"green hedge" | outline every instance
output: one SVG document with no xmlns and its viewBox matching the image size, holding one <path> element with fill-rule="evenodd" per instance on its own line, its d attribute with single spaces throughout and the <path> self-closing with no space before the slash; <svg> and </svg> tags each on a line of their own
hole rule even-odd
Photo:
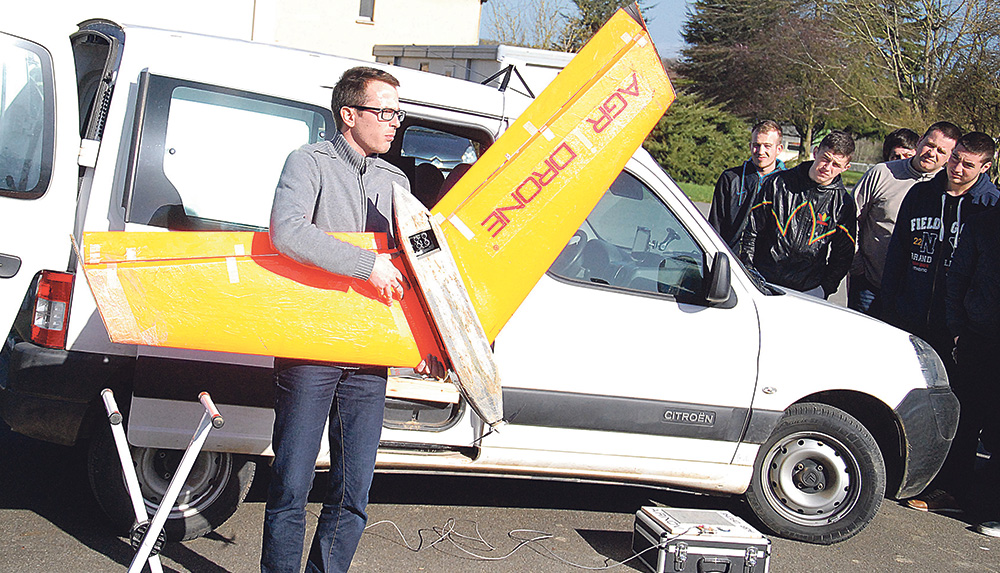
<svg viewBox="0 0 1000 573">
<path fill-rule="evenodd" d="M 643 145 L 675 180 L 702 185 L 714 185 L 719 176 L 725 169 L 741 164 L 749 155 L 749 136 L 750 126 L 740 118 L 704 101 L 696 96 L 680 94 Z"/>
</svg>

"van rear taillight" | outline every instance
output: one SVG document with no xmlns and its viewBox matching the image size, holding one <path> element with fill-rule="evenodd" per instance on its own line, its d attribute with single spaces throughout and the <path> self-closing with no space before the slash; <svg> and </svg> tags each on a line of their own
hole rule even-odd
<svg viewBox="0 0 1000 573">
<path fill-rule="evenodd" d="M 65 348 L 66 342 L 69 317 L 70 302 L 75 274 L 43 270 L 37 284 L 31 331 L 31 340 L 36 344 L 51 348 Z"/>
</svg>

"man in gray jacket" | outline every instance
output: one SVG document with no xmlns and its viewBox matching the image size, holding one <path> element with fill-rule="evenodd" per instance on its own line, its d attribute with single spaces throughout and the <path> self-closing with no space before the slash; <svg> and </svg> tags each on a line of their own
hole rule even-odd
<svg viewBox="0 0 1000 573">
<path fill-rule="evenodd" d="M 878 309 L 872 308 L 873 301 L 879 292 L 886 255 L 900 205 L 910 188 L 918 182 L 930 180 L 945 165 L 962 133 L 958 127 L 951 123 L 942 121 L 931 125 L 917 144 L 916 153 L 913 157 L 878 164 L 867 171 L 854 189 L 854 196 L 858 211 L 858 233 L 857 250 L 849 276 L 848 287 L 848 307 L 873 316 L 878 315 Z"/>
<path fill-rule="evenodd" d="M 387 372 L 385 368 L 280 359 L 275 360 L 276 398 L 272 444 L 275 455 L 265 512 L 261 565 L 263 572 L 299 572 L 305 531 L 305 507 L 312 484 L 324 426 L 329 421 L 330 462 L 329 485 L 308 556 L 307 571 L 347 571 L 367 521 L 366 509 L 383 419 Z M 277 251 L 301 263 L 370 283 L 388 305 L 403 295 L 403 278 L 386 254 L 377 254 L 334 239 L 327 232 L 372 232 L 388 234 L 391 246 L 394 242 L 392 182 L 410 188 L 403 172 L 377 156 L 388 151 L 405 113 L 399 110 L 398 81 L 386 71 L 360 66 L 346 71 L 333 89 L 332 108 L 339 128 L 331 140 L 301 147 L 288 156 L 277 187 L 271 215 L 270 237 Z M 434 356 L 418 365 L 419 372 L 440 375 L 443 368 Z"/>
</svg>

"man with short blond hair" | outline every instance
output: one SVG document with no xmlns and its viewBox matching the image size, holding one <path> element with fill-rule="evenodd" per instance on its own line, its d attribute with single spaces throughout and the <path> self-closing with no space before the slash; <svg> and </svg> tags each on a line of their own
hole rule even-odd
<svg viewBox="0 0 1000 573">
<path fill-rule="evenodd" d="M 917 183 L 930 180 L 945 165 L 962 133 L 958 127 L 951 123 L 943 121 L 931 125 L 917 144 L 916 153 L 910 158 L 878 164 L 870 168 L 854 188 L 854 197 L 858 212 L 858 249 L 854 259 L 848 283 L 848 307 L 874 316 L 878 314 L 878 309 L 872 306 L 879 294 L 886 255 L 900 205 L 909 190 Z"/>
<path fill-rule="evenodd" d="M 711 224 L 730 247 L 736 250 L 747 221 L 753 198 L 758 192 L 765 177 L 786 167 L 778 157 L 783 150 L 781 126 L 771 120 L 763 120 L 752 128 L 750 140 L 750 158 L 741 165 L 725 170 L 720 176 L 716 184 L 708 219 Z"/>
</svg>

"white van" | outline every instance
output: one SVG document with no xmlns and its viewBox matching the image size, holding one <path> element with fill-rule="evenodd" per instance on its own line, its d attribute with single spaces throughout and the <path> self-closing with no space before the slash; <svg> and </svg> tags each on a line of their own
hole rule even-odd
<svg viewBox="0 0 1000 573">
<path fill-rule="evenodd" d="M 722 494 L 745 494 L 762 523 L 779 535 L 817 543 L 835 543 L 860 531 L 872 519 L 886 493 L 900 498 L 918 493 L 939 470 L 957 425 L 958 408 L 938 356 L 921 340 L 864 316 L 758 282 L 748 275 L 669 176 L 640 149 L 498 337 L 494 349 L 503 377 L 506 426 L 490 434 L 452 386 L 402 376 L 391 379 L 378 465 L 380 471 L 461 473 L 647 484 Z M 145 498 L 155 506 L 199 417 L 198 391 L 210 391 L 226 418 L 226 426 L 212 433 L 167 528 L 174 539 L 203 535 L 232 515 L 245 494 L 257 463 L 271 454 L 272 358 L 111 344 L 85 281 L 78 280 L 69 238 L 85 231 L 265 230 L 277 175 L 289 150 L 325 137 L 333 127 L 329 87 L 355 61 L 280 47 L 95 21 L 72 26 L 4 18 L 0 27 L 0 327 L 10 330 L 0 358 L 0 415 L 18 433 L 61 444 L 89 444 L 89 474 L 96 497 L 115 523 L 126 530 L 133 520 L 97 393 L 110 386 L 128 410 L 128 434 Z M 394 67 L 407 117 L 387 159 L 401 166 L 427 201 L 487 148 L 525 104 L 490 87 Z"/>
</svg>

